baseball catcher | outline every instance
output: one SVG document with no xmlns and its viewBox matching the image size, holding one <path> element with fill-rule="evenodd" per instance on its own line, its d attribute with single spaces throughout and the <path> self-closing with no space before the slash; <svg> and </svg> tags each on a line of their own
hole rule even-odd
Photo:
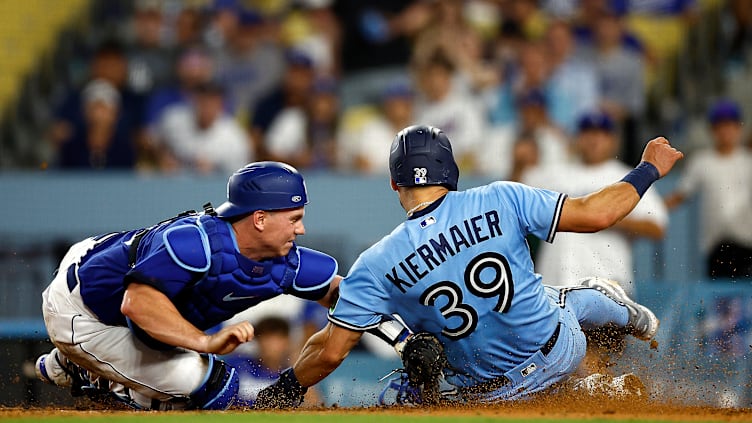
<svg viewBox="0 0 752 423">
<path fill-rule="evenodd" d="M 308 196 L 302 176 L 291 166 L 277 162 L 256 162 L 241 168 L 230 177 L 227 186 L 227 201 L 215 210 L 208 204 L 201 213 L 187 212 L 147 228 L 97 235 L 73 245 L 63 259 L 53 280 L 43 293 L 43 315 L 48 334 L 56 348 L 36 360 L 36 374 L 44 381 L 72 389 L 73 395 L 88 395 L 98 399 L 107 398 L 137 409 L 227 409 L 235 400 L 240 385 L 237 371 L 216 357 L 230 352 L 253 338 L 254 331 L 249 322 L 234 323 L 212 334 L 204 332 L 240 312 L 281 294 L 289 294 L 329 306 L 339 280 L 336 261 L 324 253 L 295 245 L 296 236 L 305 234 L 303 218 Z"/>
</svg>

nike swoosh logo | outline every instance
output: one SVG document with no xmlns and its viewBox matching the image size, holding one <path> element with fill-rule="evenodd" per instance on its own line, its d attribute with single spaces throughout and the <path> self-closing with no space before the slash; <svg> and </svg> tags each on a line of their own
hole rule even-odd
<svg viewBox="0 0 752 423">
<path fill-rule="evenodd" d="M 253 295 L 251 296 L 241 296 L 239 297 L 233 296 L 234 292 L 232 292 L 223 297 L 223 301 L 228 302 L 232 301 L 245 300 L 257 298 L 258 296 Z"/>
</svg>

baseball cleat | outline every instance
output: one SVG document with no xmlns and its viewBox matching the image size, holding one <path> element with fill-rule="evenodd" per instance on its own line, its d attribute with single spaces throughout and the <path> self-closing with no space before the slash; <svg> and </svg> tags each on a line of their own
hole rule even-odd
<svg viewBox="0 0 752 423">
<path fill-rule="evenodd" d="M 68 366 L 68 360 L 63 357 L 61 361 L 58 349 L 54 348 L 50 353 L 41 355 L 35 362 L 35 373 L 39 379 L 47 383 L 64 387 L 72 386 L 72 380 L 66 367 Z"/>
<path fill-rule="evenodd" d="M 655 337 L 659 326 L 659 320 L 651 310 L 644 306 L 632 300 L 620 285 L 615 281 L 597 277 L 590 277 L 580 281 L 581 286 L 593 288 L 597 290 L 618 303 L 626 307 L 628 311 L 628 321 L 627 328 L 630 334 L 639 339 L 647 341 Z"/>
<path fill-rule="evenodd" d="M 573 382 L 572 390 L 575 392 L 580 392 L 592 397 L 598 397 L 621 398 L 632 397 L 637 398 L 647 396 L 648 392 L 645 386 L 638 376 L 633 373 L 628 373 L 617 377 L 613 377 L 599 373 L 595 373 L 583 378 L 577 379 Z"/>
</svg>

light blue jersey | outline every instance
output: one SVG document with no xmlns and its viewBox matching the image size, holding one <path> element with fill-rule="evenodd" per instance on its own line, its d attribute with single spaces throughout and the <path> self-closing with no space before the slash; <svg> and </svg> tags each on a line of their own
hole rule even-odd
<svg viewBox="0 0 752 423">
<path fill-rule="evenodd" d="M 398 314 L 413 332 L 425 331 L 437 335 L 444 344 L 450 367 L 456 371 L 447 375 L 447 380 L 457 386 L 470 386 L 500 377 L 538 351 L 554 332 L 560 319 L 560 308 L 547 299 L 540 276 L 535 273 L 526 238 L 530 234 L 552 243 L 565 198 L 563 194 L 510 182 L 496 182 L 462 192 L 452 192 L 415 215 L 361 255 L 341 284 L 339 300 L 329 317 L 334 324 L 354 330 L 365 330 L 376 327 L 384 317 Z"/>
</svg>

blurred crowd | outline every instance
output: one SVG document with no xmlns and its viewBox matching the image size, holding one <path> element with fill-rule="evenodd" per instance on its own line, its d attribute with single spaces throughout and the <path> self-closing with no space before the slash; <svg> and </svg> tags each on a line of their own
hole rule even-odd
<svg viewBox="0 0 752 423">
<path fill-rule="evenodd" d="M 55 153 L 51 166 L 80 169 L 131 169 L 159 173 L 190 172 L 228 174 L 254 160 L 281 160 L 301 169 L 387 175 L 390 144 L 398 130 L 415 123 L 437 126 L 448 134 L 463 174 L 511 180 L 581 196 L 623 176 L 638 161 L 645 142 L 661 133 L 647 127 L 659 91 L 664 96 L 679 55 L 687 55 L 685 39 L 708 5 L 695 0 L 411 0 L 210 0 L 183 2 L 174 0 L 135 0 L 124 2 L 102 2 L 111 22 L 86 56 L 84 78 L 59 99 L 47 136 Z M 554 245 L 533 246 L 537 268 L 551 284 L 570 285 L 593 273 L 619 281 L 628 292 L 633 289 L 632 241 L 639 238 L 659 240 L 665 236 L 669 210 L 700 193 L 700 249 L 706 260 L 707 277 L 716 278 L 752 278 L 752 184 L 752 158 L 743 102 L 710 96 L 700 117 L 707 127 L 702 145 L 690 152 L 681 137 L 671 140 L 689 154 L 675 191 L 662 200 L 652 189 L 632 214 L 604 232 L 590 235 L 562 234 Z M 748 68 L 752 85 L 752 0 L 731 0 L 715 5 L 725 22 L 715 45 L 724 52 L 715 72 L 725 76 Z"/>
<path fill-rule="evenodd" d="M 96 169 L 122 168 L 167 173 L 186 171 L 229 173 L 251 160 L 282 160 L 300 168 L 386 174 L 388 148 L 397 130 L 417 122 L 441 127 L 451 138 L 464 174 L 519 179 L 524 168 L 576 160 L 573 148 L 579 120 L 591 112 L 605 113 L 618 134 L 615 155 L 624 163 L 635 164 L 648 137 L 645 130 L 656 85 L 671 78 L 673 60 L 685 43 L 688 29 L 698 20 L 701 0 L 412 0 L 139 0 L 111 3 L 110 26 L 84 54 L 86 75 L 56 102 L 47 137 L 52 147 L 50 167 Z M 752 1 L 732 0 L 719 6 L 728 16 L 721 47 L 727 50 L 727 65 L 752 63 Z"/>
</svg>

